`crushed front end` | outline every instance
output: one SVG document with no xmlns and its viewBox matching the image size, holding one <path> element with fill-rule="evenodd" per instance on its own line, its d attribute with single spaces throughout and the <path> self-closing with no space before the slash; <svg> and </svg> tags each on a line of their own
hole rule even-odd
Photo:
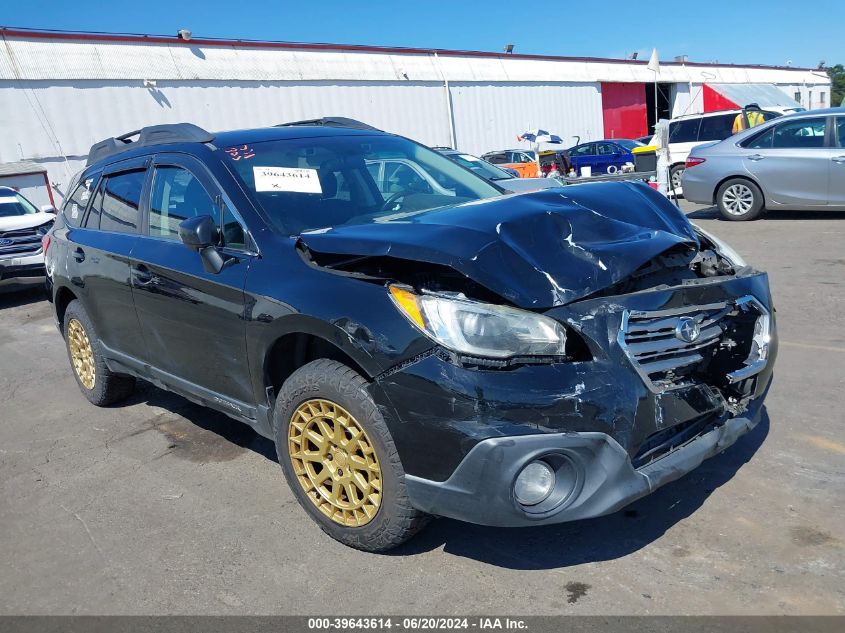
<svg viewBox="0 0 845 633">
<path fill-rule="evenodd" d="M 408 476 L 406 481 L 413 504 L 428 513 L 489 525 L 506 526 L 562 522 L 610 513 L 697 467 L 703 460 L 724 450 L 758 423 L 777 350 L 774 314 L 765 273 L 695 280 L 679 286 L 591 299 L 552 309 L 545 313 L 576 331 L 588 348 L 589 359 L 557 363 L 521 363 L 508 368 L 486 368 L 437 351 L 379 379 L 377 388 L 390 400 L 391 427 Z M 514 490 L 522 470 L 538 460 L 547 465 L 555 483 L 538 503 L 522 504 Z"/>
<path fill-rule="evenodd" d="M 392 295 L 394 306 L 379 313 L 392 320 L 400 312 L 417 337 L 404 333 L 401 346 L 385 348 L 395 361 L 371 383 L 371 391 L 389 427 L 405 471 L 407 489 L 414 505 L 425 512 L 488 525 L 512 526 L 560 522 L 610 513 L 693 469 L 705 459 L 725 449 L 758 423 L 777 351 L 774 313 L 766 274 L 753 270 L 726 243 L 694 226 L 666 198 L 639 184 L 608 183 L 567 187 L 450 208 L 401 223 L 344 228 L 303 236 L 303 253 L 313 265 L 377 285 Z"/>
</svg>

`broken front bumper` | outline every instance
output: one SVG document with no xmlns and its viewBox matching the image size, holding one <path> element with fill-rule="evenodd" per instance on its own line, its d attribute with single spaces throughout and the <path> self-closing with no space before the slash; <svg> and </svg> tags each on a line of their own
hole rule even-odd
<svg viewBox="0 0 845 633">
<path fill-rule="evenodd" d="M 489 526 L 511 527 L 557 523 L 599 516 L 614 512 L 693 470 L 706 459 L 724 450 L 758 424 L 762 410 L 762 397 L 743 416 L 732 418 L 663 457 L 638 469 L 634 468 L 626 451 L 607 434 L 592 432 L 531 435 L 488 439 L 476 444 L 447 481 L 438 482 L 406 475 L 407 490 L 414 507 L 431 514 Z M 520 505 L 514 498 L 513 485 L 520 471 L 534 459 L 566 459 L 570 463 L 556 482 L 556 487 L 565 487 L 552 493 L 555 503 L 547 508 Z"/>
<path fill-rule="evenodd" d="M 609 513 L 695 468 L 703 460 L 727 447 L 756 424 L 771 378 L 778 345 L 766 274 L 752 272 L 746 275 L 579 302 L 546 313 L 576 329 L 589 344 L 593 360 L 522 366 L 504 371 L 464 367 L 438 354 L 427 354 L 377 378 L 371 390 L 389 426 L 405 470 L 412 504 L 427 512 L 477 523 L 503 526 L 561 522 Z M 656 370 L 642 355 L 643 346 L 635 339 L 653 323 L 686 316 L 691 307 L 701 310 L 701 340 L 706 340 L 727 308 L 770 317 L 771 338 L 763 365 L 727 365 L 716 369 L 721 387 L 705 382 L 665 387 L 665 372 Z M 559 479 L 572 485 L 536 507 L 523 507 L 514 500 L 514 480 L 526 463 L 550 455 Z M 744 342 L 750 346 L 753 319 L 748 321 Z"/>
</svg>

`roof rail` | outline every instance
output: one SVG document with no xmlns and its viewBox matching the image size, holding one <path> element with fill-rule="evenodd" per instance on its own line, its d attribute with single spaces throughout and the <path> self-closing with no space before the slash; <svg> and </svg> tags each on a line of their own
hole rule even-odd
<svg viewBox="0 0 845 633">
<path fill-rule="evenodd" d="M 274 127 L 303 126 L 319 126 L 334 127 L 375 131 L 383 131 L 379 129 L 357 120 L 345 117 L 337 117 L 331 116 L 314 119 L 290 122 L 278 124 Z"/>
<path fill-rule="evenodd" d="M 131 149 L 169 143 L 191 142 L 202 143 L 212 142 L 214 135 L 193 124 L 187 123 L 179 123 L 177 124 L 165 124 L 146 127 L 126 133 L 120 136 L 104 139 L 90 147 L 86 166 L 112 155 Z M 135 136 L 139 137 L 134 142 L 130 139 Z"/>
</svg>

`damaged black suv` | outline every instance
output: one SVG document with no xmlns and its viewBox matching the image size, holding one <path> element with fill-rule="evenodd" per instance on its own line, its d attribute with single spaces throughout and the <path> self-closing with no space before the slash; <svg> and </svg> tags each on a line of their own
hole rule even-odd
<svg viewBox="0 0 845 633">
<path fill-rule="evenodd" d="M 92 403 L 105 406 L 129 395 L 138 377 L 227 414 L 274 440 L 285 477 L 304 510 L 332 537 L 355 548 L 382 552 L 409 539 L 433 515 L 493 526 L 541 525 L 608 514 L 689 471 L 754 427 L 770 384 L 776 352 L 775 321 L 766 274 L 751 269 L 730 247 L 695 227 L 666 199 L 642 184 L 588 184 L 512 196 L 423 145 L 346 120 L 324 119 L 269 128 L 212 134 L 189 124 L 156 126 L 96 144 L 49 237 L 46 258 L 50 293 L 78 385 Z"/>
</svg>

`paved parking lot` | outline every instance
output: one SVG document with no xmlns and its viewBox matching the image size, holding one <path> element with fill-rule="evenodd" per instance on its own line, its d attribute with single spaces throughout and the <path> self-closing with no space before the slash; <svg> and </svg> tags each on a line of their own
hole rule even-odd
<svg viewBox="0 0 845 633">
<path fill-rule="evenodd" d="M 284 484 L 271 443 L 230 419 L 144 383 L 128 403 L 109 409 L 92 408 L 77 390 L 49 305 L 37 291 L 0 298 L 0 613 L 58 613 L 461 614 L 824 614 L 845 612 L 845 214 L 777 214 L 753 223 L 723 223 L 714 210 L 689 207 L 691 219 L 729 241 L 755 265 L 770 272 L 782 341 L 775 383 L 768 400 L 768 418 L 733 447 L 684 478 L 610 517 L 551 527 L 503 530 L 438 520 L 414 541 L 387 556 L 350 551 L 326 536 L 305 516 Z"/>
</svg>

